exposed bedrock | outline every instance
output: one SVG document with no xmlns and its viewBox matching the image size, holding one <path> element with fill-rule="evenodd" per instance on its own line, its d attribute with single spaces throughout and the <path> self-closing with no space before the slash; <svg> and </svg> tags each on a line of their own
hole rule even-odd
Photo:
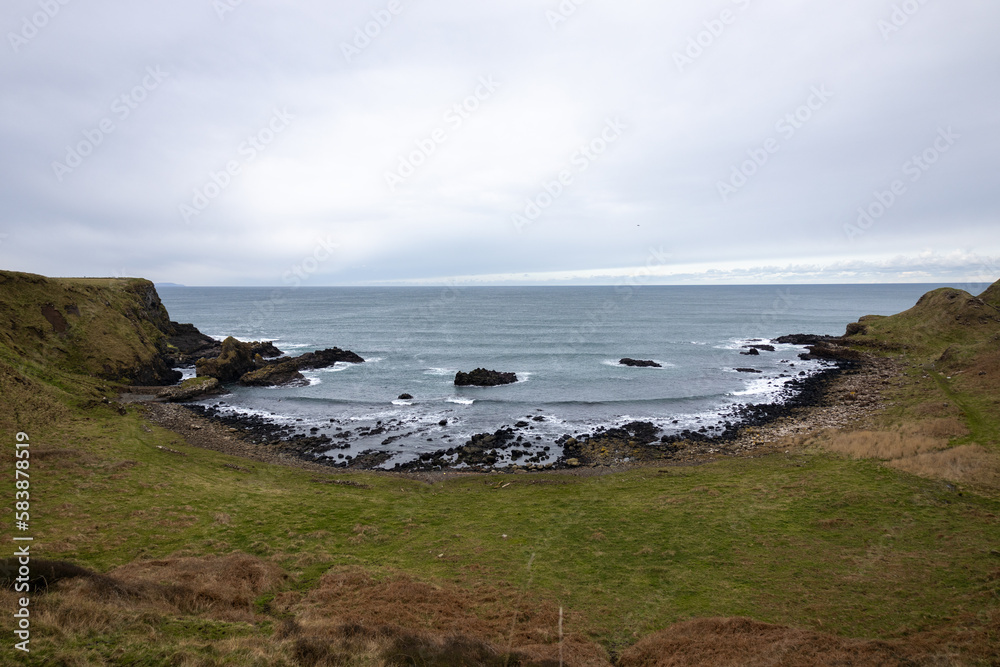
<svg viewBox="0 0 1000 667">
<path fill-rule="evenodd" d="M 488 370 L 484 368 L 478 368 L 468 373 L 459 371 L 455 377 L 454 384 L 457 386 L 471 386 L 490 387 L 514 383 L 518 381 L 516 374 L 511 372 L 501 372 L 493 370 Z"/>
</svg>

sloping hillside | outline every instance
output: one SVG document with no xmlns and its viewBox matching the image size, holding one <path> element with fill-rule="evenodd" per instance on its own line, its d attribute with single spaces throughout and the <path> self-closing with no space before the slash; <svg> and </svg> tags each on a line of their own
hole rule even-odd
<svg viewBox="0 0 1000 667">
<path fill-rule="evenodd" d="M 32 652 L 18 662 L 25 665 L 573 665 L 856 664 L 994 664 L 1000 643 L 997 496 L 976 486 L 924 478 L 865 456 L 848 458 L 797 442 L 809 434 L 796 435 L 748 457 L 722 457 L 706 465 L 642 467 L 605 474 L 537 473 L 414 477 L 269 465 L 195 446 L 208 425 L 188 414 L 183 431 L 167 431 L 146 419 L 147 406 L 114 402 L 115 382 L 158 380 L 158 353 L 170 349 L 164 330 L 176 331 L 147 280 L 52 280 L 24 274 L 0 273 L 0 427 L 10 443 L 16 431 L 30 432 L 32 572 L 47 582 L 31 593 Z M 911 373 L 896 384 L 878 384 L 921 437 L 943 440 L 942 457 L 972 443 L 997 451 L 998 324 L 984 300 L 953 290 L 933 292 L 905 314 L 864 320 L 863 331 L 846 339 L 864 349 L 896 349 Z M 928 369 L 951 344 L 960 363 L 982 365 L 952 377 Z M 0 608 L 15 610 L 18 598 L 9 576 L 0 586 Z M 14 469 L 13 447 L 0 448 L 0 465 Z"/>
<path fill-rule="evenodd" d="M 140 279 L 53 279 L 31 274 L 0 271 L 0 360 L 26 370 L 56 370 L 109 380 L 139 384 L 161 384 L 175 381 L 178 376 L 159 356 L 167 350 L 166 335 L 172 330 L 169 318 L 151 282 Z"/>
<path fill-rule="evenodd" d="M 928 292 L 911 309 L 892 316 L 868 316 L 861 318 L 857 324 L 848 327 L 847 342 L 860 346 L 903 351 L 914 361 L 950 360 L 954 363 L 969 363 L 979 355 L 995 349 L 1000 338 L 1000 312 L 995 304 L 1000 304 L 1000 281 L 977 297 L 963 290 L 944 288 Z"/>
</svg>

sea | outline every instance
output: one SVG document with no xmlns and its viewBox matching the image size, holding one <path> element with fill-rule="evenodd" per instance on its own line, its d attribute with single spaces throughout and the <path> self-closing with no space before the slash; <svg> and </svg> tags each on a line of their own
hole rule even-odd
<svg viewBox="0 0 1000 667">
<path fill-rule="evenodd" d="M 230 414 L 257 416 L 306 434 L 338 439 L 327 454 L 332 462 L 350 460 L 363 452 L 385 452 L 385 469 L 409 462 L 425 453 L 463 445 L 472 435 L 520 424 L 528 444 L 536 448 L 544 463 L 559 457 L 558 439 L 637 421 L 652 422 L 667 435 L 687 429 L 716 428 L 736 406 L 788 400 L 788 382 L 823 370 L 825 362 L 800 360 L 803 347 L 773 343 L 775 337 L 797 333 L 841 335 L 847 324 L 867 314 L 888 315 L 908 309 L 926 292 L 940 284 L 882 284 L 874 285 L 506 287 L 316 287 L 279 288 L 157 286 L 173 321 L 192 323 L 211 337 L 271 341 L 288 356 L 337 346 L 363 356 L 364 364 L 339 363 L 330 368 L 305 373 L 309 386 L 266 388 L 230 386 L 226 394 L 199 402 Z M 479 368 L 516 373 L 517 383 L 495 387 L 456 387 L 455 372 Z M 660 368 L 622 366 L 621 358 L 656 361 Z M 749 357 L 747 346 L 771 344 L 776 350 Z M 950 285 L 978 293 L 989 285 Z"/>
</svg>

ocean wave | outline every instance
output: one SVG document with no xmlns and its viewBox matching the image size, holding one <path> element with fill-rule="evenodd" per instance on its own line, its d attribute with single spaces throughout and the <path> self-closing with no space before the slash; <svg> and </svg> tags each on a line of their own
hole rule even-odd
<svg viewBox="0 0 1000 667">
<path fill-rule="evenodd" d="M 350 363 L 344 362 L 337 362 L 332 366 L 327 367 L 319 369 L 315 369 L 310 372 L 338 372 L 346 370 L 350 368 L 355 365 Z"/>
<path fill-rule="evenodd" d="M 445 368 L 429 368 L 424 371 L 423 375 L 442 376 L 454 375 L 459 371 Z"/>
<path fill-rule="evenodd" d="M 762 378 L 747 382 L 746 388 L 740 391 L 735 391 L 730 393 L 731 396 L 747 396 L 770 395 L 777 395 L 782 393 L 788 383 L 793 378 Z"/>
<path fill-rule="evenodd" d="M 412 401 L 401 399 L 394 399 L 391 403 L 398 406 L 409 406 L 414 405 Z"/>
<path fill-rule="evenodd" d="M 453 397 L 449 397 L 445 399 L 446 402 L 458 404 L 463 405 L 473 405 L 476 399 L 472 399 Z"/>
<path fill-rule="evenodd" d="M 713 346 L 714 349 L 735 350 L 742 350 L 753 344 L 761 345 L 770 343 L 770 339 L 754 338 L 750 339 L 744 338 L 730 338 L 727 342 Z"/>
</svg>

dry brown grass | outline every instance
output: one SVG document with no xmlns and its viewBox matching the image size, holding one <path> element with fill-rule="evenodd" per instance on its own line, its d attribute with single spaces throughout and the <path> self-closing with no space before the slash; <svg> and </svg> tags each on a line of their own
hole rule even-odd
<svg viewBox="0 0 1000 667">
<path fill-rule="evenodd" d="M 955 417 L 938 417 L 905 424 L 893 430 L 877 431 L 826 431 L 817 436 L 813 442 L 830 451 L 842 454 L 854 459 L 876 459 L 884 461 L 891 467 L 919 476 L 975 485 L 995 489 L 1000 488 L 1000 456 L 977 444 L 965 445 L 949 448 L 949 440 L 969 435 L 969 430 L 963 421 Z M 935 403 L 928 406 L 941 406 L 946 404 Z"/>
<path fill-rule="evenodd" d="M 912 650 L 895 643 L 846 639 L 819 633 L 763 623 L 745 618 L 709 618 L 683 622 L 646 637 L 623 653 L 618 664 L 622 667 L 687 667 L 733 665 L 752 667 L 800 667 L 816 665 L 850 665 L 854 667 L 877 667 L 906 666 L 935 663 L 920 661 Z"/>
<path fill-rule="evenodd" d="M 378 581 L 362 569 L 335 569 L 321 578 L 319 585 L 302 600 L 293 601 L 284 611 L 294 614 L 306 636 L 337 638 L 337 628 L 352 624 L 366 628 L 401 627 L 414 636 L 442 638 L 453 637 L 474 638 L 493 647 L 497 654 L 517 653 L 526 664 L 541 664 L 546 660 L 559 660 L 559 608 L 551 602 L 536 599 L 512 587 L 483 586 L 470 590 L 451 585 L 435 586 L 398 574 Z M 574 616 L 568 614 L 564 622 L 563 656 L 567 665 L 596 666 L 606 667 L 609 663 L 606 651 L 574 628 Z M 446 663 L 440 664 L 492 664 L 488 663 Z"/>
<path fill-rule="evenodd" d="M 822 446 L 831 451 L 843 454 L 855 459 L 871 458 L 885 460 L 894 460 L 947 448 L 947 440 L 923 435 L 914 435 L 896 431 L 854 431 L 852 432 L 835 432 L 821 439 Z"/>
<path fill-rule="evenodd" d="M 275 565 L 244 554 L 232 554 L 223 557 L 179 558 L 134 562 L 116 569 L 106 575 L 83 577 L 59 586 L 62 599 L 68 602 L 81 599 L 136 610 L 142 609 L 171 614 L 198 614 L 225 621 L 254 621 L 253 601 L 261 594 L 275 589 L 285 578 L 284 573 Z"/>
<path fill-rule="evenodd" d="M 924 453 L 888 462 L 891 467 L 920 476 L 936 478 L 996 488 L 1000 487 L 1000 457 L 977 444 L 970 444 L 940 451 Z"/>
<path fill-rule="evenodd" d="M 966 436 L 971 433 L 964 421 L 958 417 L 953 416 L 931 419 L 927 419 L 909 423 L 902 427 L 902 432 L 907 435 L 943 439 L 952 439 Z"/>
<path fill-rule="evenodd" d="M 33 617 L 41 636 L 50 637 L 55 646 L 69 645 L 91 635 L 119 636 L 134 651 L 146 646 L 171 647 L 171 665 L 206 665 L 203 639 L 167 637 L 161 629 L 180 619 L 207 619 L 245 624 L 247 635 L 212 641 L 215 656 L 240 656 L 241 664 L 390 667 L 401 665 L 444 665 L 498 667 L 502 665 L 610 667 L 608 654 L 577 627 L 578 619 L 571 613 L 564 617 L 565 636 L 559 641 L 559 607 L 514 587 L 499 585 L 467 589 L 451 584 L 433 585 L 396 574 L 379 579 L 359 568 L 338 568 L 327 573 L 308 593 L 286 591 L 275 594 L 271 610 L 286 618 L 269 636 L 251 630 L 263 617 L 254 613 L 253 600 L 265 592 L 278 590 L 285 577 L 277 565 L 240 553 L 225 556 L 178 557 L 132 563 L 103 575 L 69 566 L 63 568 L 69 577 L 35 598 Z M 955 619 L 955 626 L 938 628 L 933 633 L 889 641 L 853 640 L 739 618 L 695 620 L 679 623 L 643 639 L 622 654 L 619 664 L 626 667 L 713 665 L 956 665 L 946 655 L 990 659 L 993 634 L 1000 630 L 1000 614 L 984 625 L 981 619 Z M 96 664 L 57 648 L 53 664 Z M 13 609 L 15 593 L 0 590 L 0 604 Z"/>
</svg>

